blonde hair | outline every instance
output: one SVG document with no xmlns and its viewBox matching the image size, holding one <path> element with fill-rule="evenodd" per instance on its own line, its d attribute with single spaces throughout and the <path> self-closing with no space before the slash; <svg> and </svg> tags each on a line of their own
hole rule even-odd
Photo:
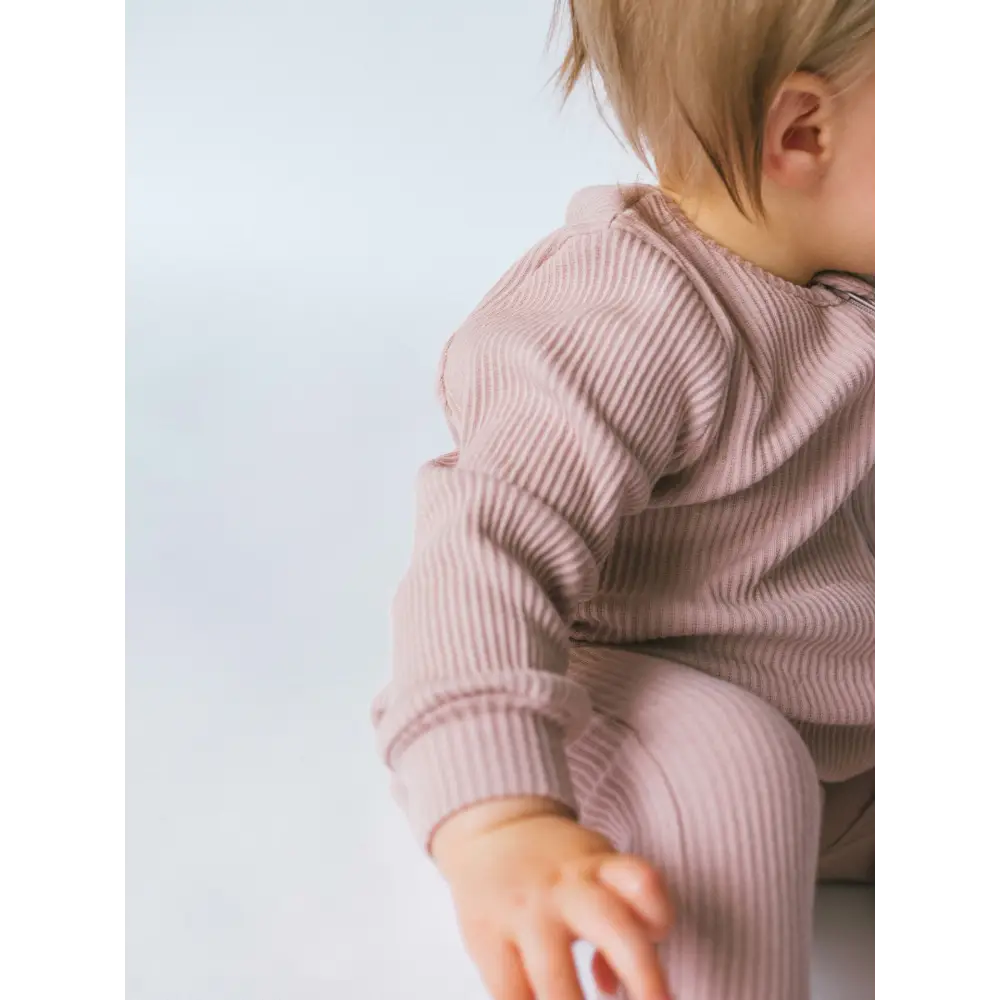
<svg viewBox="0 0 1000 1000">
<path fill-rule="evenodd" d="M 584 78 L 596 94 L 598 77 L 625 140 L 665 186 L 685 187 L 704 183 L 707 169 L 715 172 L 738 207 L 746 214 L 749 208 L 762 213 L 762 139 L 768 112 L 782 82 L 796 71 L 812 72 L 838 86 L 847 86 L 874 62 L 874 0 L 558 0 L 552 26 L 555 35 L 564 8 L 570 23 L 570 42 L 557 77 L 566 98 Z"/>
</svg>

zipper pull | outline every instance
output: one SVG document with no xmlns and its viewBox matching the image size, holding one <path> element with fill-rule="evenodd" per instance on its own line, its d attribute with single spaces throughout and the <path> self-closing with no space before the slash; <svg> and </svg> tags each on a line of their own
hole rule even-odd
<svg viewBox="0 0 1000 1000">
<path fill-rule="evenodd" d="M 843 291 L 842 294 L 855 303 L 863 310 L 873 315 L 875 314 L 875 307 L 873 302 L 861 296 L 849 291 Z"/>
</svg>

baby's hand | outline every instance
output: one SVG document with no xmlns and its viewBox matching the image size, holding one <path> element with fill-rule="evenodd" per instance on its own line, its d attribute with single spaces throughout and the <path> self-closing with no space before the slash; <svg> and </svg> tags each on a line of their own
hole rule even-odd
<svg viewBox="0 0 1000 1000">
<path fill-rule="evenodd" d="M 597 949 L 593 969 L 598 987 L 609 993 L 624 983 L 631 1000 L 667 1000 L 669 994 L 654 946 L 670 929 L 670 904 L 656 870 L 640 858 L 616 853 L 606 838 L 579 825 L 545 799 L 509 799 L 473 807 L 446 821 L 433 838 L 432 853 L 451 887 L 465 943 L 495 1000 L 583 1000 L 570 947 L 575 940 L 585 940 Z"/>
</svg>

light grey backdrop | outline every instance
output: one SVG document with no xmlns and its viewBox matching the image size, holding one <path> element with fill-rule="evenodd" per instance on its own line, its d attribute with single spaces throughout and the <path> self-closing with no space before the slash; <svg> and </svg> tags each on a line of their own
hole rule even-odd
<svg viewBox="0 0 1000 1000">
<path fill-rule="evenodd" d="M 389 799 L 368 723 L 368 703 L 388 671 L 387 606 L 409 552 L 414 469 L 450 444 L 433 399 L 433 373 L 443 340 L 517 254 L 560 223 L 568 197 L 580 186 L 643 176 L 582 100 L 561 113 L 546 80 L 555 62 L 543 52 L 550 8 L 543 0 L 350 3 L 336 0 L 132 0 L 130 6 L 130 629 L 131 663 L 129 1000 L 317 1000 L 321 998 L 475 1000 L 483 995 L 457 940 L 445 891 L 414 845 Z M 871 994 L 871 902 L 854 894 L 828 898 L 816 969 L 826 997 L 860 1000 Z"/>
</svg>

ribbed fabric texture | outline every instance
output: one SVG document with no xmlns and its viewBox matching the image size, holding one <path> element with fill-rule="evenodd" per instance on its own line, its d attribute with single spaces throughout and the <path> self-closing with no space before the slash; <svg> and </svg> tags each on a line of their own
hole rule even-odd
<svg viewBox="0 0 1000 1000">
<path fill-rule="evenodd" d="M 755 695 L 696 669 L 621 649 L 579 648 L 571 652 L 568 676 L 590 692 L 595 713 L 583 735 L 568 748 L 570 774 L 584 824 L 607 835 L 618 848 L 641 855 L 659 868 L 676 911 L 675 926 L 660 952 L 674 996 L 690 1000 L 804 1000 L 808 997 L 813 903 L 816 874 L 837 880 L 872 881 L 874 865 L 874 771 L 840 785 L 820 786 L 811 748 L 781 714 Z"/>
<path fill-rule="evenodd" d="M 630 646 L 732 682 L 774 706 L 802 732 L 844 728 L 856 750 L 874 727 L 874 292 L 863 280 L 833 276 L 809 287 L 795 286 L 742 261 L 693 230 L 661 193 L 651 188 L 600 188 L 583 191 L 571 204 L 566 225 L 518 260 L 452 338 L 441 363 L 440 395 L 457 447 L 428 465 L 419 476 L 417 533 L 413 561 L 394 604 L 394 673 L 373 707 L 377 734 L 400 800 L 424 843 L 440 821 L 467 804 L 502 795 L 544 794 L 578 808 L 565 750 L 591 720 L 590 693 L 567 672 L 569 650 L 577 646 Z M 818 763 L 824 780 L 841 780 L 871 764 L 837 745 Z"/>
</svg>

